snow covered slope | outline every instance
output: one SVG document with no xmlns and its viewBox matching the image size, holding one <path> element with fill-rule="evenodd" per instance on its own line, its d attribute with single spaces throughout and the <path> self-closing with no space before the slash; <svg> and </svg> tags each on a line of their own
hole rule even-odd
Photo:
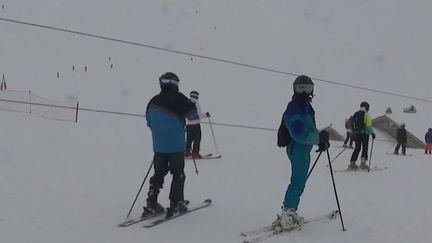
<svg viewBox="0 0 432 243">
<path fill-rule="evenodd" d="M 124 219 L 152 158 L 150 133 L 143 118 L 104 114 L 81 111 L 78 124 L 39 119 L 27 114 L 1 112 L 0 151 L 0 242 L 126 242 L 130 241 L 163 242 L 242 242 L 239 232 L 270 223 L 279 211 L 290 174 L 290 165 L 283 151 L 275 146 L 274 132 L 222 126 L 214 126 L 217 142 L 224 157 L 219 160 L 198 162 L 199 175 L 194 174 L 193 164 L 187 163 L 186 197 L 193 202 L 209 197 L 213 199 L 214 206 L 152 229 L 145 229 L 138 225 L 122 230 L 116 225 Z M 342 83 L 429 99 L 432 86 L 429 73 L 432 54 L 432 36 L 428 30 L 432 21 L 432 3 L 426 0 L 404 1 L 286 1 L 228 0 L 212 1 L 102 0 L 88 1 L 44 0 L 40 1 L 4 0 L 5 8 L 0 10 L 0 17 L 37 23 L 234 61 L 335 81 Z M 143 114 L 147 101 L 160 90 L 156 81 L 162 72 L 173 71 L 181 77 L 180 89 L 186 93 L 193 89 L 200 91 L 202 108 L 209 111 L 216 122 L 275 128 L 290 96 L 293 77 L 285 75 L 108 41 L 0 21 L 0 73 L 5 73 L 8 89 L 31 91 L 58 101 L 77 96 L 82 107 Z M 374 145 L 372 164 L 388 170 L 366 173 L 334 173 L 347 231 L 342 233 L 339 221 L 309 226 L 286 237 L 275 237 L 271 242 L 331 242 L 429 242 L 432 238 L 429 207 L 432 203 L 432 196 L 428 194 L 432 157 L 424 155 L 422 150 L 408 150 L 414 155 L 407 158 L 385 155 L 393 144 L 377 141 Z M 331 123 L 342 133 L 344 119 L 355 111 L 362 100 L 370 101 L 372 116 L 382 115 L 389 105 L 394 111 L 412 104 L 418 109 L 421 122 L 406 120 L 407 127 L 424 132 L 432 121 L 430 104 L 316 81 L 314 104 L 319 126 L 324 127 Z M 336 208 L 330 175 L 323 156 L 308 183 L 299 210 L 307 218 Z M 203 126 L 203 151 L 214 152 L 209 126 Z M 348 150 L 334 163 L 335 169 L 346 168 L 350 154 Z M 160 199 L 166 206 L 169 177 Z M 141 197 L 133 213 L 139 214 L 145 198 Z M 340 151 L 336 144 L 331 149 L 332 157 Z"/>
</svg>

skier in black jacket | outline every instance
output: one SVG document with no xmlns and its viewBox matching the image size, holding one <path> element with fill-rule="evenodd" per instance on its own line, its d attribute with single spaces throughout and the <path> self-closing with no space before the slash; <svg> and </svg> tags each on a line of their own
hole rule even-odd
<svg viewBox="0 0 432 243">
<path fill-rule="evenodd" d="M 406 155 L 406 149 L 407 137 L 407 133 L 405 128 L 405 124 L 403 122 L 397 130 L 397 144 L 395 148 L 394 154 L 398 155 L 399 153 L 399 148 L 402 147 L 402 155 Z"/>
</svg>

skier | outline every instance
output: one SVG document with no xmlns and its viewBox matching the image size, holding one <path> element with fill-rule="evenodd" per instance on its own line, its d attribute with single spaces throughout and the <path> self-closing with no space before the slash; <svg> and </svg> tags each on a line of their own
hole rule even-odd
<svg viewBox="0 0 432 243">
<path fill-rule="evenodd" d="M 432 148 L 432 128 L 429 128 L 427 133 L 425 135 L 425 139 L 426 145 L 425 154 L 429 153 L 430 154 L 431 154 Z"/>
<path fill-rule="evenodd" d="M 347 147 L 348 140 L 349 142 L 349 147 L 351 148 L 353 147 L 352 130 L 352 116 L 351 116 L 347 119 L 345 119 L 345 123 L 346 133 L 347 134 L 344 143 L 343 147 Z"/>
<path fill-rule="evenodd" d="M 407 133 L 405 128 L 405 124 L 403 122 L 397 130 L 397 144 L 395 148 L 394 154 L 398 155 L 399 148 L 402 147 L 402 155 L 406 155 L 406 149 L 407 137 Z"/>
<path fill-rule="evenodd" d="M 294 94 L 283 115 L 283 123 L 287 129 L 291 138 L 286 150 L 288 157 L 291 162 L 291 176 L 290 183 L 286 191 L 283 203 L 282 211 L 280 216 L 273 224 L 283 229 L 289 229 L 301 225 L 304 219 L 297 214 L 297 210 L 301 196 L 304 190 L 305 185 L 310 164 L 310 153 L 314 144 L 319 146 L 318 151 L 324 151 L 330 146 L 329 141 L 329 133 L 324 130 L 320 132 L 316 127 L 315 118 L 315 112 L 311 105 L 311 101 L 313 96 L 314 84 L 308 76 L 302 75 L 296 78 L 293 84 Z"/>
<path fill-rule="evenodd" d="M 184 190 L 185 176 L 184 172 L 185 130 L 185 118 L 192 119 L 196 119 L 198 116 L 195 104 L 192 102 L 178 90 L 179 79 L 175 73 L 167 72 L 159 78 L 161 92 L 150 100 L 147 106 L 146 114 L 147 124 L 150 128 L 152 133 L 154 156 L 154 175 L 150 178 L 150 182 L 147 200 L 147 205 L 144 209 L 143 216 L 165 210 L 157 201 L 159 192 L 163 185 L 165 176 L 169 171 L 173 176 L 169 196 L 170 202 L 170 206 L 167 210 L 166 217 L 170 217 L 176 212 L 183 212 L 188 210 L 184 201 Z"/>
<path fill-rule="evenodd" d="M 369 168 L 366 162 L 368 159 L 368 154 L 369 136 L 371 135 L 374 140 L 376 136 L 373 130 L 372 125 L 372 119 L 368 113 L 370 106 L 366 101 L 362 101 L 360 105 L 360 110 L 356 112 L 353 116 L 353 127 L 352 136 L 354 140 L 355 144 L 355 148 L 352 154 L 349 166 L 348 168 L 352 170 L 354 169 L 358 169 L 358 166 L 356 164 L 360 150 L 362 150 L 360 168 L 366 170 Z"/>
<path fill-rule="evenodd" d="M 191 91 L 190 94 L 190 99 L 195 105 L 197 109 L 198 115 L 199 116 L 195 119 L 187 119 L 186 122 L 187 126 L 186 127 L 187 133 L 186 148 L 185 157 L 193 156 L 192 157 L 200 160 L 203 156 L 198 152 L 200 151 L 201 133 L 200 119 L 210 117 L 210 113 L 209 112 L 203 113 L 198 102 L 199 94 L 197 91 Z M 192 151 L 191 153 L 191 149 L 192 147 Z"/>
</svg>

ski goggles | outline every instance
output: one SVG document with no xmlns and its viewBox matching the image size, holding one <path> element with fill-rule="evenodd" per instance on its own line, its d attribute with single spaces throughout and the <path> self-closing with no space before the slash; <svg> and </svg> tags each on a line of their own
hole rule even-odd
<svg viewBox="0 0 432 243">
<path fill-rule="evenodd" d="M 295 93 L 299 93 L 299 94 L 301 93 L 312 94 L 314 90 L 314 85 L 312 84 L 298 84 L 296 85 L 295 85 L 294 89 Z"/>
</svg>

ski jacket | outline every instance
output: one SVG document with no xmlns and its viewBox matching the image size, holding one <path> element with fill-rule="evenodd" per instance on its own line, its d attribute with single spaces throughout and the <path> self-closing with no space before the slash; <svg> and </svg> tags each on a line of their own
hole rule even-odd
<svg viewBox="0 0 432 243">
<path fill-rule="evenodd" d="M 295 95 L 292 100 L 288 105 L 284 113 L 283 117 L 284 123 L 290 134 L 292 138 L 292 142 L 294 142 L 289 145 L 296 144 L 301 144 L 310 146 L 308 154 L 313 145 L 317 145 L 319 142 L 319 131 L 316 127 L 315 118 L 315 112 L 310 103 L 311 102 L 303 102 L 296 100 Z"/>
<path fill-rule="evenodd" d="M 428 143 L 432 143 L 432 128 L 429 128 L 427 133 L 425 135 L 425 142 Z"/>
<path fill-rule="evenodd" d="M 353 135 L 359 134 L 363 134 L 370 135 L 374 133 L 372 126 L 373 124 L 372 120 L 369 114 L 366 110 L 365 108 L 361 107 L 359 111 L 363 111 L 365 112 L 363 122 L 365 126 L 365 128 L 359 131 L 354 131 L 353 129 Z"/>
<path fill-rule="evenodd" d="M 400 128 L 397 129 L 397 142 L 400 143 L 406 143 L 407 141 L 407 133 L 405 128 L 400 127 Z"/>
<path fill-rule="evenodd" d="M 185 118 L 192 119 L 196 119 L 198 116 L 195 105 L 185 96 L 177 90 L 169 88 L 163 88 L 161 92 L 150 100 L 147 106 L 146 113 L 147 126 L 150 128 L 152 133 L 153 147 L 154 152 L 159 153 L 170 153 L 185 152 Z"/>
<path fill-rule="evenodd" d="M 196 100 L 192 99 L 190 99 L 195 105 L 197 110 L 198 116 L 197 118 L 193 119 L 187 119 L 186 122 L 187 125 L 193 125 L 200 124 L 201 119 L 205 118 L 207 117 L 205 113 L 203 113 L 199 104 Z"/>
</svg>

